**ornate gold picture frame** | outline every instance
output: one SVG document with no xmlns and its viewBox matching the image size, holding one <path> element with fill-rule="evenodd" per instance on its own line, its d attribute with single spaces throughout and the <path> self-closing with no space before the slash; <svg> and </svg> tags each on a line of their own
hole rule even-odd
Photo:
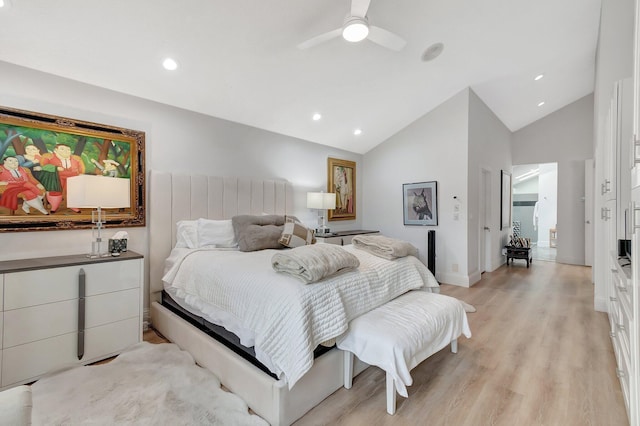
<svg viewBox="0 0 640 426">
<path fill-rule="evenodd" d="M 145 226 L 145 136 L 144 132 L 39 113 L 0 107 L 0 232 L 92 228 L 91 209 L 70 208 L 66 204 L 66 179 L 80 174 L 95 175 L 130 179 L 130 207 L 117 209 L 106 209 L 106 227 Z"/>
<path fill-rule="evenodd" d="M 328 211 L 328 221 L 347 220 L 356 220 L 356 163 L 352 161 L 336 159 L 337 158 L 328 158 L 328 192 L 336 193 L 336 209 Z"/>
</svg>

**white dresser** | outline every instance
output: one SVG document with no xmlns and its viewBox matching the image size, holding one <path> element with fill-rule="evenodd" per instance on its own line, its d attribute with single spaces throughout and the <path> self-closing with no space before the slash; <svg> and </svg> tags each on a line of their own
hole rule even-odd
<svg viewBox="0 0 640 426">
<path fill-rule="evenodd" d="M 116 355 L 123 349 L 142 340 L 143 286 L 143 255 L 128 251 L 117 257 L 89 259 L 82 255 L 54 257 L 0 262 L 0 283 L 3 289 L 0 300 L 1 314 L 0 388 L 6 388 L 33 381 L 48 372 L 70 364 L 86 364 Z"/>
</svg>

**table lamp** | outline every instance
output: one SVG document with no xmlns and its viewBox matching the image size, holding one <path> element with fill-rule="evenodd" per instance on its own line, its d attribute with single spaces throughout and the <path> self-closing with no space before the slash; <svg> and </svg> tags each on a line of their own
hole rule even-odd
<svg viewBox="0 0 640 426">
<path fill-rule="evenodd" d="M 336 205 L 336 193 L 312 192 L 307 192 L 307 208 L 314 209 L 318 209 L 322 219 L 322 224 L 320 228 L 316 229 L 316 235 L 325 235 L 330 233 L 330 229 L 326 227 L 325 220 L 326 210 L 335 209 Z"/>
<path fill-rule="evenodd" d="M 79 175 L 67 179 L 66 191 L 67 207 L 74 208 L 94 208 L 97 210 L 92 211 L 92 223 L 95 224 L 93 233 L 94 241 L 92 242 L 91 251 L 87 256 L 92 258 L 110 255 L 102 249 L 102 240 L 101 233 L 102 227 L 106 220 L 106 214 L 101 210 L 104 208 L 121 208 L 130 207 L 130 179 L 90 175 Z"/>
</svg>

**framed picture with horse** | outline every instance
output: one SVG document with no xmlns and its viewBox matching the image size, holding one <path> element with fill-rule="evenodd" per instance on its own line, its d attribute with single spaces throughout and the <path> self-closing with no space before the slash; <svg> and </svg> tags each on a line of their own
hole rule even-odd
<svg viewBox="0 0 640 426">
<path fill-rule="evenodd" d="M 437 181 L 431 181 L 429 182 L 403 184 L 403 199 L 404 225 L 411 225 L 434 226 L 438 224 L 437 205 Z"/>
</svg>

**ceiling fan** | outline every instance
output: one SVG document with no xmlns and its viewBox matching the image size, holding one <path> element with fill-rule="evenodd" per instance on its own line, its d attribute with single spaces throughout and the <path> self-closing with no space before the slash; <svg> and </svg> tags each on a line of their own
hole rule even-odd
<svg viewBox="0 0 640 426">
<path fill-rule="evenodd" d="M 307 49 L 342 35 L 345 40 L 352 42 L 359 42 L 366 38 L 373 42 L 391 50 L 398 51 L 402 50 L 406 44 L 406 41 L 397 35 L 380 27 L 369 25 L 367 13 L 371 0 L 352 0 L 351 9 L 350 14 L 346 17 L 342 27 L 319 35 L 301 43 L 297 47 L 300 49 Z"/>
</svg>

